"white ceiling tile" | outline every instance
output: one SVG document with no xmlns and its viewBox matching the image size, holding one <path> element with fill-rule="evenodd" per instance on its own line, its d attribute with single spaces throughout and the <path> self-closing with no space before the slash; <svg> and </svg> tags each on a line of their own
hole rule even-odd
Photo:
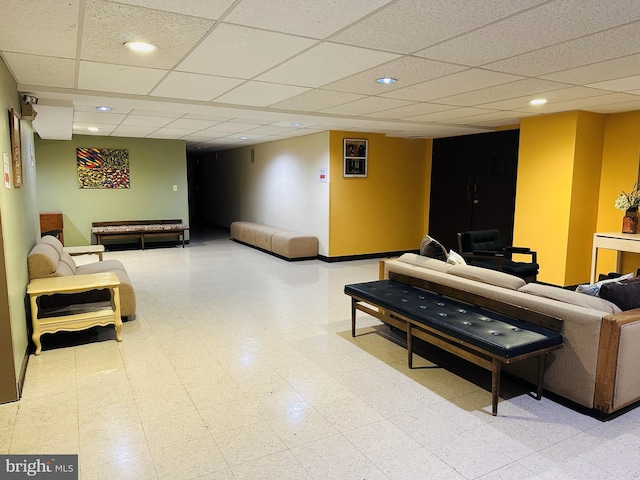
<svg viewBox="0 0 640 480">
<path fill-rule="evenodd" d="M 163 127 L 155 131 L 154 134 L 161 135 L 169 135 L 174 137 L 172 138 L 179 138 L 190 134 L 195 133 L 196 129 L 177 128 L 173 128 Z"/>
<path fill-rule="evenodd" d="M 188 15 L 202 17 L 212 19 L 219 19 L 221 16 L 235 0 L 182 0 L 178 1 L 174 0 L 116 0 L 120 3 L 130 4 L 152 9 L 161 10 Z"/>
<path fill-rule="evenodd" d="M 257 126 L 254 124 L 249 124 L 230 122 L 226 122 L 214 126 L 208 129 L 209 130 L 214 132 L 218 132 L 237 133 L 246 131 L 254 128 Z"/>
<path fill-rule="evenodd" d="M 522 79 L 522 77 L 479 69 L 469 69 L 464 71 L 397 90 L 383 95 L 387 97 L 419 101 L 423 101 L 432 100 L 465 92 L 477 90 L 488 87 L 516 81 Z"/>
<path fill-rule="evenodd" d="M 234 119 L 230 119 L 231 122 L 236 123 L 241 123 L 255 125 L 266 125 L 272 123 L 272 120 L 268 118 L 262 119 L 252 118 L 236 117 L 232 118 Z"/>
<path fill-rule="evenodd" d="M 317 87 L 383 63 L 398 57 L 392 54 L 332 43 L 322 43 L 258 77 L 259 80 L 313 87 Z"/>
<path fill-rule="evenodd" d="M 140 109 L 135 109 L 131 111 L 131 115 L 154 116 L 158 116 L 170 118 L 177 118 L 183 115 L 177 112 L 163 111 L 150 110 Z"/>
<path fill-rule="evenodd" d="M 467 67 L 411 56 L 405 56 L 348 77 L 322 86 L 324 89 L 372 95 L 378 95 L 415 84 L 461 71 Z M 389 77 L 397 79 L 397 83 L 389 84 L 380 84 L 374 80 L 384 77 Z"/>
<path fill-rule="evenodd" d="M 181 118 L 172 121 L 172 122 L 166 125 L 167 128 L 184 129 L 200 130 L 205 129 L 211 127 L 219 122 L 210 120 L 201 120 L 193 119 Z"/>
<path fill-rule="evenodd" d="M 73 134 L 96 135 L 108 135 L 112 133 L 117 126 L 105 123 L 101 123 L 87 122 L 88 123 L 78 122 L 74 121 L 73 126 Z M 87 129 L 91 128 L 98 128 L 98 132 L 92 132 Z"/>
<path fill-rule="evenodd" d="M 74 111 L 74 123 L 98 124 L 117 125 L 121 123 L 126 117 L 127 115 L 108 112 L 97 112 L 95 109 L 91 112 Z"/>
<path fill-rule="evenodd" d="M 456 95 L 439 98 L 437 102 L 449 105 L 464 106 L 469 106 L 480 105 L 488 102 L 520 97 L 536 95 L 555 90 L 560 90 L 571 87 L 568 85 L 550 81 L 535 79 L 526 79 L 513 82 L 507 83 Z"/>
<path fill-rule="evenodd" d="M 279 0 L 269 0 L 268 8 L 263 8 L 265 4 L 264 0 L 243 0 L 225 18 L 225 22 L 233 23 L 293 34 L 313 37 L 321 39 L 343 28 L 380 7 L 392 0 L 325 0 L 321 1 Z"/>
<path fill-rule="evenodd" d="M 322 110 L 326 113 L 353 115 L 364 115 L 388 109 L 402 107 L 410 105 L 415 102 L 387 98 L 369 97 L 363 99 Z"/>
<path fill-rule="evenodd" d="M 560 102 L 572 101 L 577 99 L 601 96 L 607 93 L 606 91 L 585 87 L 576 86 L 558 90 L 545 92 L 538 96 L 547 99 L 547 105 Z M 529 102 L 533 96 L 528 96 L 518 97 L 500 101 L 492 102 L 488 102 L 478 105 L 484 108 L 493 108 L 501 110 L 521 110 L 525 111 L 529 106 Z"/>
<path fill-rule="evenodd" d="M 171 118 L 164 117 L 150 116 L 133 115 L 129 115 L 122 121 L 121 125 L 130 125 L 154 127 L 156 128 L 163 127 L 172 122 Z"/>
<path fill-rule="evenodd" d="M 590 111 L 601 113 L 612 113 L 625 112 L 637 110 L 640 110 L 640 97 L 636 100 L 631 100 L 623 102 L 609 103 L 601 105 L 596 105 L 589 107 Z"/>
<path fill-rule="evenodd" d="M 432 122 L 448 122 L 448 120 L 468 116 L 478 115 L 496 112 L 493 110 L 483 109 L 468 107 L 463 107 L 450 110 L 439 112 L 420 115 L 408 118 L 409 121 Z"/>
<path fill-rule="evenodd" d="M 212 20 L 161 11 L 155 11 L 140 7 L 98 0 L 88 0 L 85 9 L 84 24 L 81 47 L 81 59 L 99 62 L 159 68 L 171 68 L 192 49 L 213 24 Z M 146 54 L 135 53 L 124 47 L 125 41 L 143 40 L 154 44 L 158 47 L 157 51 Z"/>
<path fill-rule="evenodd" d="M 78 78 L 78 89 L 131 94 L 147 94 L 155 86 L 165 73 L 165 71 L 152 69 L 127 66 L 122 66 L 84 61 L 80 63 L 80 68 Z"/>
<path fill-rule="evenodd" d="M 312 45 L 315 41 L 280 33 L 264 31 L 242 26 L 220 24 L 179 65 L 177 70 L 182 71 L 249 79 L 289 58 Z"/>
<path fill-rule="evenodd" d="M 521 112 L 505 111 L 492 111 L 492 112 L 470 115 L 465 115 L 447 120 L 447 123 L 456 124 L 472 124 L 470 125 L 484 124 L 491 121 L 503 121 L 507 120 L 511 121 L 521 115 Z"/>
<path fill-rule="evenodd" d="M 73 88 L 75 85 L 75 60 L 71 59 L 6 52 L 4 55 L 7 65 L 13 74 L 18 84 L 31 85 L 45 85 L 53 87 Z"/>
<path fill-rule="evenodd" d="M 640 75 L 634 75 L 632 76 L 599 82 L 587 85 L 588 86 L 594 88 L 614 91 L 621 92 L 625 92 L 632 91 L 640 89 Z"/>
<path fill-rule="evenodd" d="M 527 107 L 517 110 L 529 113 L 542 114 L 560 112 L 574 110 L 591 110 L 596 111 L 596 107 L 609 105 L 614 103 L 618 103 L 630 101 L 635 101 L 638 97 L 624 93 L 610 93 L 608 94 L 600 95 L 587 98 L 579 98 L 571 100 L 555 102 L 536 107 Z"/>
<path fill-rule="evenodd" d="M 119 136 L 137 136 L 137 137 L 149 135 L 150 134 L 157 130 L 157 127 L 142 126 L 132 125 L 118 125 L 113 132 L 114 135 Z"/>
<path fill-rule="evenodd" d="M 369 114 L 368 116 L 373 117 L 391 119 L 403 119 L 409 117 L 454 109 L 455 107 L 447 105 L 434 104 L 428 103 L 415 103 L 410 105 L 386 110 Z"/>
<path fill-rule="evenodd" d="M 636 0 L 618 0 L 611 2 L 576 0 L 559 0 L 544 4 L 517 14 L 503 20 L 462 35 L 421 51 L 416 55 L 467 65 L 477 66 L 583 36 L 626 23 L 640 18 L 640 3 Z"/>
<path fill-rule="evenodd" d="M 212 115 L 200 114 L 194 114 L 190 113 L 190 114 L 185 115 L 181 118 L 191 119 L 202 120 L 208 120 L 218 122 L 222 122 L 230 120 L 235 117 L 227 116 Z"/>
<path fill-rule="evenodd" d="M 365 98 L 365 96 L 352 93 L 345 93 L 319 89 L 315 89 L 273 104 L 270 106 L 274 108 L 296 110 L 313 111 L 317 111 L 337 105 L 349 102 L 358 99 Z"/>
<path fill-rule="evenodd" d="M 160 84 L 149 95 L 156 96 L 208 101 L 230 90 L 244 81 L 239 79 L 181 72 L 172 72 L 160 82 Z"/>
<path fill-rule="evenodd" d="M 288 132 L 295 129 L 294 127 L 285 127 L 269 125 L 263 125 L 265 126 L 260 126 L 246 131 L 247 135 L 275 135 L 285 133 L 283 132 Z"/>
<path fill-rule="evenodd" d="M 542 2 L 542 0 L 502 0 L 487 2 L 460 0 L 435 1 L 413 0 L 399 0 L 355 25 L 333 36 L 330 40 L 344 43 L 400 53 L 411 53 L 512 14 Z"/>
<path fill-rule="evenodd" d="M 75 112 L 86 112 L 104 114 L 117 114 L 126 115 L 132 112 L 132 108 L 122 108 L 114 107 L 108 112 L 103 112 L 96 110 L 96 107 L 101 106 L 110 106 L 105 104 L 111 102 L 107 101 L 102 101 L 97 103 L 94 101 L 88 101 L 91 103 L 83 103 L 86 101 L 83 97 L 82 99 L 74 101 L 73 108 Z"/>
<path fill-rule="evenodd" d="M 230 103 L 242 105 L 248 105 L 264 107 L 291 97 L 295 96 L 310 90 L 307 88 L 289 85 L 285 85 L 253 81 L 249 81 L 225 94 L 216 98 L 214 102 L 221 103 Z"/>
<path fill-rule="evenodd" d="M 72 0 L 61 2 L 57 0 L 22 0 L 11 5 L 4 1 L 0 18 L 0 50 L 11 52 L 69 58 L 75 58 L 77 41 L 77 21 L 79 9 L 79 0 Z"/>
<path fill-rule="evenodd" d="M 560 82 L 569 83 L 579 85 L 585 85 L 594 83 L 637 74 L 640 70 L 640 54 L 635 54 L 610 60 L 572 68 L 556 72 L 542 76 L 542 78 Z"/>
<path fill-rule="evenodd" d="M 637 40 L 640 36 L 640 21 L 629 24 L 537 50 L 485 65 L 486 68 L 529 76 L 537 76 L 597 62 L 600 62 L 640 52 L 640 44 Z"/>
</svg>

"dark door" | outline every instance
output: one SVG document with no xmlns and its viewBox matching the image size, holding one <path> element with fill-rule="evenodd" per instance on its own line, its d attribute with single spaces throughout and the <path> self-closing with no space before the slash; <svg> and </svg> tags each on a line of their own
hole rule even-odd
<svg viewBox="0 0 640 480">
<path fill-rule="evenodd" d="M 448 249 L 458 250 L 456 233 L 468 230 L 495 229 L 500 230 L 503 243 L 508 246 L 512 243 L 518 149 L 519 129 L 500 132 L 436 139 L 433 145 L 429 229 L 429 234 L 440 242 Z"/>
</svg>

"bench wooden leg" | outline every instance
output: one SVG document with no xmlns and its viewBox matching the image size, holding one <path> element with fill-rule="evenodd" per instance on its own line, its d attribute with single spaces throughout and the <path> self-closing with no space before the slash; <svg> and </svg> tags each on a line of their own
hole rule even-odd
<svg viewBox="0 0 640 480">
<path fill-rule="evenodd" d="M 351 305 L 352 325 L 352 337 L 355 337 L 356 323 L 356 300 L 352 297 L 351 301 Z"/>
<path fill-rule="evenodd" d="M 497 411 L 499 394 L 500 386 L 501 366 L 501 362 L 494 358 L 492 364 L 492 415 L 497 417 Z"/>
<path fill-rule="evenodd" d="M 540 400 L 542 398 L 543 388 L 543 384 L 545 369 L 547 353 L 538 356 L 538 362 L 537 383 L 536 400 Z"/>
<path fill-rule="evenodd" d="M 407 323 L 407 346 L 408 362 L 408 366 L 411 370 L 413 368 L 412 364 L 413 352 L 413 343 L 412 324 L 408 322 Z"/>
</svg>

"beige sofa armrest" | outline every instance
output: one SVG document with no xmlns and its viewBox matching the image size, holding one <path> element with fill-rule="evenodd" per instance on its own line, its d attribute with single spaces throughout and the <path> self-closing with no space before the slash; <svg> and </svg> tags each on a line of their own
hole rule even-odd
<svg viewBox="0 0 640 480">
<path fill-rule="evenodd" d="M 601 325 L 596 374 L 596 388 L 594 396 L 594 407 L 604 413 L 610 413 L 636 401 L 640 399 L 640 391 L 637 397 L 624 400 L 624 405 L 616 400 L 616 383 L 620 380 L 618 376 L 620 356 L 624 353 L 621 349 L 621 342 L 624 328 L 638 325 L 632 330 L 640 332 L 640 308 L 604 316 Z"/>
</svg>

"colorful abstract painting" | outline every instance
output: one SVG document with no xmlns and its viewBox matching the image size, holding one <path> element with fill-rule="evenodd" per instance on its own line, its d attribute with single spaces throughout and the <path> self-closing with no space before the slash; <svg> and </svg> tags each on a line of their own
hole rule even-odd
<svg viewBox="0 0 640 480">
<path fill-rule="evenodd" d="M 116 149 L 77 148 L 76 152 L 77 156 L 78 188 L 99 189 L 126 189 L 130 188 L 129 166 L 128 150 Z"/>
</svg>

